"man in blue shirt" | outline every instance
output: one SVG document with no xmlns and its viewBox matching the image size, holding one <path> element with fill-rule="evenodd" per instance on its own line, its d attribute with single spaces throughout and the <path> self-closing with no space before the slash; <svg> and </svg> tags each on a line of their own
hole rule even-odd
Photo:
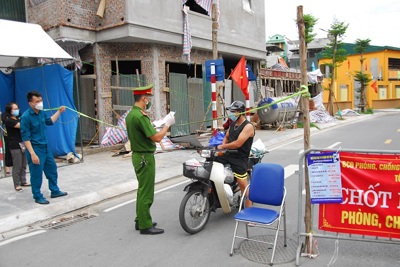
<svg viewBox="0 0 400 267">
<path fill-rule="evenodd" d="M 51 192 L 51 198 L 66 196 L 67 193 L 60 190 L 57 184 L 58 175 L 57 171 L 57 167 L 52 154 L 47 145 L 46 125 L 52 125 L 57 120 L 61 113 L 65 111 L 65 106 L 61 106 L 57 112 L 50 117 L 47 116 L 43 111 L 43 103 L 41 93 L 36 91 L 31 91 L 27 93 L 27 98 L 30 108 L 31 109 L 26 110 L 21 117 L 21 122 L 20 126 L 22 139 L 29 153 L 26 153 L 29 167 L 32 193 L 36 203 L 41 204 L 49 204 L 49 201 L 41 194 L 42 177 L 43 171 L 48 181 L 49 188 Z"/>
</svg>

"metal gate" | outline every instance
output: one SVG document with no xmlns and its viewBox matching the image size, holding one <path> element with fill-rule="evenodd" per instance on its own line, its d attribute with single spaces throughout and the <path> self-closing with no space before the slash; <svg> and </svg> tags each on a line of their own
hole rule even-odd
<svg viewBox="0 0 400 267">
<path fill-rule="evenodd" d="M 207 121 L 205 103 L 211 103 L 206 101 L 204 96 L 208 94 L 205 92 L 203 80 L 199 78 L 189 78 L 189 80 L 185 74 L 174 73 L 170 73 L 169 76 L 170 100 L 170 110 L 176 112 L 175 117 L 176 122 L 171 129 L 171 135 L 172 137 L 188 135 L 195 133 L 203 126 L 204 127 L 208 126 Z"/>
<path fill-rule="evenodd" d="M 134 99 L 132 91 L 132 88 L 139 86 L 138 77 L 140 81 L 145 81 L 146 79 L 144 74 L 140 74 L 139 77 L 136 75 L 111 75 L 112 107 L 114 115 L 122 116 L 125 112 L 131 109 L 134 104 Z M 117 116 L 113 116 L 113 124 L 116 125 L 117 123 Z M 139 85 L 144 86 L 143 82 Z"/>
<path fill-rule="evenodd" d="M 81 75 L 79 78 L 79 89 L 77 93 L 76 87 L 74 91 L 75 94 L 79 93 L 80 106 L 76 102 L 75 105 L 81 113 L 85 114 L 92 118 L 96 118 L 96 102 L 95 79 L 95 75 Z M 79 136 L 81 136 L 83 143 L 91 141 L 98 144 L 98 140 L 93 140 L 96 135 L 97 128 L 97 124 L 94 120 L 81 116 L 80 119 L 81 127 L 78 127 L 77 136 L 76 140 L 80 140 Z M 78 97 L 74 97 L 75 101 Z"/>
<path fill-rule="evenodd" d="M 190 131 L 188 121 L 189 123 L 189 114 L 188 91 L 188 83 L 186 74 L 173 73 L 169 73 L 169 88 L 170 106 L 170 110 L 176 112 L 175 117 L 175 124 L 171 128 L 171 137 L 189 135 Z"/>
</svg>

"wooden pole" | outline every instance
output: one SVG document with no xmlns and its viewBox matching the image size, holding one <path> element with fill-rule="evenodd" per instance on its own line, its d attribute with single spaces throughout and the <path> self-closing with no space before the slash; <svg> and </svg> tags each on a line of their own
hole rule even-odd
<svg viewBox="0 0 400 267">
<path fill-rule="evenodd" d="M 216 66 L 212 64 L 211 69 L 211 77 L 212 99 L 212 119 L 213 117 L 212 129 L 213 135 L 215 135 L 217 130 L 218 125 L 217 122 L 216 118 L 218 117 L 217 102 L 216 78 Z M 218 59 L 217 40 L 218 26 L 218 22 L 217 5 L 215 1 L 213 1 L 212 6 L 212 52 L 213 60 L 214 60 Z"/>
<path fill-rule="evenodd" d="M 217 42 L 218 24 L 218 18 L 217 9 L 217 5 L 214 0 L 212 4 L 212 48 L 213 60 L 219 59 L 218 58 Z"/>
<path fill-rule="evenodd" d="M 297 23 L 299 31 L 300 62 L 301 72 L 301 85 L 304 85 L 308 87 L 307 66 L 307 55 L 305 37 L 305 27 L 303 13 L 303 6 L 297 6 Z M 310 148 L 310 128 L 309 105 L 309 94 L 303 94 L 301 98 L 301 109 L 302 117 L 304 128 L 304 152 Z M 312 218 L 311 209 L 310 192 L 308 170 L 306 157 L 304 158 L 305 184 L 305 190 L 306 194 L 305 201 L 305 229 L 306 233 L 312 233 Z M 306 243 L 307 253 L 313 253 L 308 249 L 313 247 L 310 246 L 310 240 L 309 236 L 306 236 L 305 245 Z"/>
</svg>

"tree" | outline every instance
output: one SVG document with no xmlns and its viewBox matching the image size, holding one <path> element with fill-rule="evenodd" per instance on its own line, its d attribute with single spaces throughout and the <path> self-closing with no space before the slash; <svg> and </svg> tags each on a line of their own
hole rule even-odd
<svg viewBox="0 0 400 267">
<path fill-rule="evenodd" d="M 333 61 L 329 65 L 332 69 L 331 82 L 329 90 L 328 107 L 328 111 L 331 116 L 335 115 L 334 114 L 333 105 L 334 93 L 336 74 L 337 67 L 347 58 L 346 50 L 342 48 L 342 38 L 345 34 L 349 25 L 344 22 L 340 22 L 336 19 L 332 22 L 331 27 L 328 31 L 328 35 L 330 42 L 321 53 L 322 57 L 330 59 Z"/>
<path fill-rule="evenodd" d="M 310 14 L 306 14 L 303 16 L 305 31 L 305 40 L 306 46 L 314 40 L 316 35 L 318 34 L 314 33 L 313 34 L 314 27 L 316 24 L 318 20 L 317 18 Z"/>
<path fill-rule="evenodd" d="M 363 63 L 365 59 L 363 56 L 365 51 L 367 50 L 370 45 L 371 40 L 369 39 L 356 39 L 355 43 L 356 45 L 354 49 L 357 53 L 360 53 L 360 57 L 361 69 L 360 71 L 356 71 L 354 78 L 356 81 L 360 83 L 360 88 L 357 89 L 357 93 L 358 91 L 360 95 L 360 101 L 359 106 L 361 110 L 362 113 L 365 112 L 366 104 L 367 103 L 366 98 L 365 89 L 368 84 L 372 80 L 369 76 L 368 74 L 364 74 L 363 72 L 364 66 L 363 68 Z"/>
</svg>

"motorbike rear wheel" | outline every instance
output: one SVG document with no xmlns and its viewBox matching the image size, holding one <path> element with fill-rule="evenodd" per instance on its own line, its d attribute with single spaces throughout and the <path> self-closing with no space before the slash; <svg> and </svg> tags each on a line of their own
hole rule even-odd
<svg viewBox="0 0 400 267">
<path fill-rule="evenodd" d="M 196 234 L 204 229 L 209 219 L 210 215 L 210 203 L 208 198 L 204 198 L 202 194 L 202 190 L 194 190 L 187 193 L 182 200 L 179 211 L 179 220 L 182 227 L 187 233 L 192 234 Z M 206 202 L 204 206 L 204 210 L 202 210 L 204 199 Z"/>
</svg>

